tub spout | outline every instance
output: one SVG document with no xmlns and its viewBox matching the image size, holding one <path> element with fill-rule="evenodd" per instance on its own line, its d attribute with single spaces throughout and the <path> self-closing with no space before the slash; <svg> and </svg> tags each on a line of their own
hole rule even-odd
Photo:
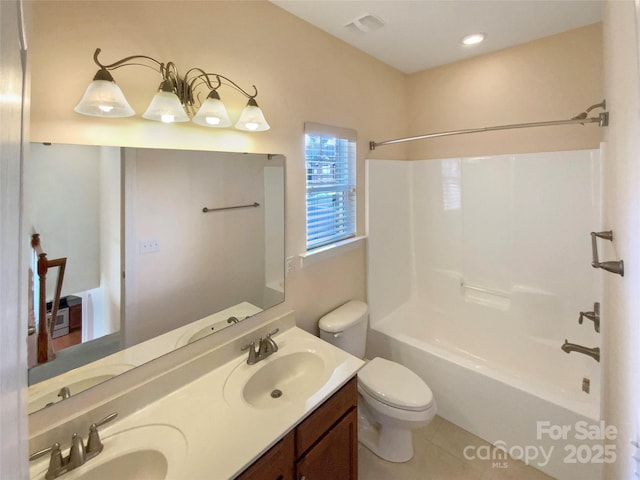
<svg viewBox="0 0 640 480">
<path fill-rule="evenodd" d="M 600 348 L 598 347 L 591 348 L 585 347 L 581 345 L 570 343 L 565 339 L 565 341 L 561 348 L 564 352 L 569 353 L 575 351 L 589 356 L 593 358 L 599 362 L 600 360 Z"/>
</svg>

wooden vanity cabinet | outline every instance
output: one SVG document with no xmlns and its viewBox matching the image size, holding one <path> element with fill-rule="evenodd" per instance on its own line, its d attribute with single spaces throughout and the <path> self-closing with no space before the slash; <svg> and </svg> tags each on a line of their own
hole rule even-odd
<svg viewBox="0 0 640 480">
<path fill-rule="evenodd" d="M 319 441 L 304 455 L 296 461 L 296 480 L 338 480 L 357 480 L 357 409 L 352 409 Z"/>
<path fill-rule="evenodd" d="M 337 392 L 320 406 L 265 454 L 235 479 L 242 480 L 357 480 L 357 380 L 355 376 Z"/>
<path fill-rule="evenodd" d="M 295 480 L 294 436 L 292 431 L 280 441 L 236 478 L 239 480 Z"/>
<path fill-rule="evenodd" d="M 74 330 L 82 328 L 82 307 L 81 303 L 77 304 L 69 305 L 69 330 Z"/>
</svg>

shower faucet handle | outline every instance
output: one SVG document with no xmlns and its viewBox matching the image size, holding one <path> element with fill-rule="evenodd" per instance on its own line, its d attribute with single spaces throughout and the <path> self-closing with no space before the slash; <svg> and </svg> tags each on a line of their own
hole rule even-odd
<svg viewBox="0 0 640 480">
<path fill-rule="evenodd" d="M 590 320 L 594 322 L 594 327 L 596 332 L 600 333 L 600 305 L 599 301 L 594 303 L 593 311 L 583 312 L 582 310 L 579 317 L 578 322 L 581 326 L 585 317 Z"/>
</svg>

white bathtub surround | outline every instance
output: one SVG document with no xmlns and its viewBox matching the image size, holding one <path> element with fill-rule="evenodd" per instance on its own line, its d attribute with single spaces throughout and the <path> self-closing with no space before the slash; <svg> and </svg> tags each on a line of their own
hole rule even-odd
<svg viewBox="0 0 640 480">
<path fill-rule="evenodd" d="M 571 447 L 583 445 L 594 458 L 604 442 L 576 439 L 576 422 L 600 420 L 600 363 L 578 353 L 565 354 L 560 348 L 564 339 L 590 347 L 601 346 L 601 334 L 596 333 L 591 322 L 578 325 L 578 312 L 591 310 L 595 301 L 601 301 L 601 273 L 591 268 L 590 232 L 600 230 L 600 154 L 592 150 L 426 161 L 368 161 L 368 298 L 372 314 L 367 356 L 384 356 L 408 366 L 431 385 L 441 416 L 490 442 L 533 449 L 555 449 L 547 462 L 541 456 L 530 464 L 560 479 L 601 479 L 602 463 L 564 463 Z M 540 422 L 571 427 L 566 439 L 553 443 Z M 590 379 L 590 394 L 582 391 L 583 377 Z"/>
</svg>

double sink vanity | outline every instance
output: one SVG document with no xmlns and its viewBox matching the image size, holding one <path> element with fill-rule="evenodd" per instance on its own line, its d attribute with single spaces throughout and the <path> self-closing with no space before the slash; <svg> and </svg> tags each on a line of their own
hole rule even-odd
<svg viewBox="0 0 640 480">
<path fill-rule="evenodd" d="M 96 423 L 103 449 L 100 453 L 67 471 L 50 463 L 50 453 L 43 454 L 30 462 L 30 475 L 33 480 L 57 478 L 90 480 L 113 479 L 239 479 L 314 478 L 312 472 L 318 468 L 332 478 L 357 479 L 357 394 L 355 375 L 364 362 L 295 326 L 292 312 L 257 326 L 227 330 L 125 373 L 84 393 L 38 411 L 30 419 L 30 452 L 36 452 L 60 443 L 63 465 L 68 465 L 73 433 L 83 442 L 79 449 L 88 449 L 87 441 L 91 424 Z M 270 346 L 259 347 L 259 342 L 275 331 Z M 252 350 L 253 364 L 246 363 Z"/>
</svg>

